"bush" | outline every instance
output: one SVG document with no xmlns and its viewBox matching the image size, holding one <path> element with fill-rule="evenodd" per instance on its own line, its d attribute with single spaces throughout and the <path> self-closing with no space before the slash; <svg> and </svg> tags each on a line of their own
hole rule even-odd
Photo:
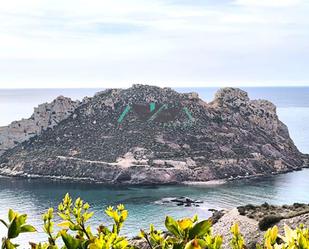
<svg viewBox="0 0 309 249">
<path fill-rule="evenodd" d="M 270 205 L 266 202 L 261 205 L 261 206 L 267 209 L 269 209 Z"/>
<path fill-rule="evenodd" d="M 238 211 L 240 215 L 245 215 L 246 213 L 246 208 L 243 206 L 241 206 L 237 208 Z"/>
<path fill-rule="evenodd" d="M 294 203 L 293 206 L 295 208 L 300 208 L 306 206 L 305 204 L 299 203 Z"/>
<path fill-rule="evenodd" d="M 283 217 L 278 215 L 269 215 L 267 216 L 266 216 L 260 220 L 258 226 L 259 224 L 259 229 L 262 231 L 266 231 L 266 230 L 274 225 L 280 221 Z"/>
<path fill-rule="evenodd" d="M 253 210 L 257 207 L 251 204 L 247 204 L 245 207 L 245 209 L 249 210 Z"/>
<path fill-rule="evenodd" d="M 104 248 L 125 249 L 130 248 L 129 244 L 126 238 L 118 235 L 128 214 L 123 205 L 118 205 L 116 209 L 109 207 L 104 211 L 109 217 L 113 219 L 114 223 L 111 229 L 101 224 L 97 229 L 96 235 L 87 224 L 87 222 L 92 216 L 94 212 L 89 212 L 90 205 L 79 198 L 77 198 L 74 202 L 68 194 L 66 194 L 63 200 L 59 205 L 57 214 L 63 220 L 58 225 L 61 229 L 58 233 L 54 234 L 54 224 L 53 220 L 54 216 L 54 211 L 51 207 L 43 216 L 43 229 L 47 236 L 47 242 L 43 243 L 38 243 L 29 242 L 32 249 L 56 249 L 60 248 L 69 249 L 95 249 Z M 21 233 L 26 232 L 36 232 L 35 228 L 30 225 L 26 224 L 27 215 L 25 214 L 21 215 L 10 209 L 8 215 L 8 223 L 3 220 L 0 220 L 7 228 L 8 232 L 6 237 L 2 239 L 2 249 L 14 249 L 19 247 L 11 241 Z M 60 239 L 62 240 L 63 247 L 58 247 L 56 242 Z"/>
</svg>

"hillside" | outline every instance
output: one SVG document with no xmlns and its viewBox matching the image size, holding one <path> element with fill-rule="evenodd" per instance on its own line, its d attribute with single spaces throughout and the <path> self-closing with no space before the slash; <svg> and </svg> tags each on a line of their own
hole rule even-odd
<svg viewBox="0 0 309 249">
<path fill-rule="evenodd" d="M 5 151 L 0 158 L 0 174 L 13 176 L 46 177 L 92 181 L 107 183 L 142 184 L 181 183 L 187 181 L 205 181 L 217 179 L 229 179 L 259 175 L 266 175 L 300 169 L 305 166 L 304 157 L 298 150 L 289 136 L 287 127 L 278 118 L 275 105 L 265 100 L 250 100 L 246 92 L 235 88 L 224 88 L 218 91 L 213 101 L 208 104 L 200 99 L 196 93 L 181 94 L 171 89 L 142 85 L 135 85 L 127 89 L 109 89 L 98 93 L 93 97 L 75 106 L 67 117 L 55 125 L 47 128 L 37 135 Z"/>
<path fill-rule="evenodd" d="M 18 121 L 14 121 L 10 124 L 8 126 L 0 127 L 0 155 L 4 153 L 7 150 L 13 147 L 22 142 L 27 140 L 32 137 L 39 134 L 48 128 L 51 128 L 55 126 L 61 121 L 65 119 L 70 116 L 75 109 L 80 103 L 77 101 L 73 101 L 69 98 L 59 96 L 54 100 L 50 103 L 44 103 L 34 108 L 34 111 L 30 118 Z"/>
</svg>

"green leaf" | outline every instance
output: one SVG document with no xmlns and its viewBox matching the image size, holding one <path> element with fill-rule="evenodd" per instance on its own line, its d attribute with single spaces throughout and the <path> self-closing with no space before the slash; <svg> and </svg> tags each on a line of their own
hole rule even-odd
<svg viewBox="0 0 309 249">
<path fill-rule="evenodd" d="M 70 221 L 65 221 L 67 220 L 63 221 L 57 224 L 57 226 L 63 229 L 68 229 L 72 227 L 70 227 L 71 223 Z"/>
<path fill-rule="evenodd" d="M 27 215 L 26 214 L 22 214 L 24 215 L 17 216 L 17 222 L 19 227 L 25 224 L 27 219 Z"/>
<path fill-rule="evenodd" d="M 67 220 L 68 218 L 69 217 L 65 214 L 58 212 L 58 214 L 63 220 Z"/>
<path fill-rule="evenodd" d="M 205 220 L 200 222 L 196 224 L 195 224 L 189 232 L 189 239 L 204 237 L 203 236 L 210 233 L 211 226 L 211 222 L 207 220 Z"/>
<path fill-rule="evenodd" d="M 82 229 L 80 225 L 70 224 L 69 227 L 70 230 L 75 231 L 81 231 Z"/>
<path fill-rule="evenodd" d="M 129 244 L 128 241 L 122 238 L 122 239 L 117 241 L 113 246 L 115 249 L 123 249 L 127 248 L 128 244 Z"/>
<path fill-rule="evenodd" d="M 222 245 L 223 241 L 223 238 L 221 236 L 217 236 L 216 235 L 215 240 L 213 244 L 214 249 L 220 249 Z"/>
<path fill-rule="evenodd" d="M 172 244 L 172 248 L 175 249 L 184 249 L 185 245 L 183 242 L 179 243 L 173 242 Z"/>
<path fill-rule="evenodd" d="M 20 232 L 20 233 L 31 232 L 36 232 L 37 230 L 31 225 L 23 225 L 22 227 L 21 225 Z"/>
<path fill-rule="evenodd" d="M 183 234 L 183 233 L 180 228 L 177 222 L 171 217 L 167 216 L 165 221 L 165 225 L 169 232 L 170 232 L 174 235 L 179 238 L 182 238 Z"/>
<path fill-rule="evenodd" d="M 9 222 L 12 222 L 13 218 L 17 215 L 16 214 L 12 209 L 9 209 L 8 216 Z"/>
<path fill-rule="evenodd" d="M 68 249 L 82 249 L 81 242 L 80 240 L 76 239 L 70 235 L 65 232 L 67 231 L 61 231 L 61 236 L 63 241 L 67 248 Z"/>
<path fill-rule="evenodd" d="M 15 216 L 10 224 L 8 228 L 8 239 L 16 238 L 19 234 L 20 230 L 20 227 L 18 225 L 17 217 Z"/>
<path fill-rule="evenodd" d="M 90 241 L 88 240 L 84 241 L 81 243 L 81 248 L 83 249 L 87 249 L 90 247 L 88 247 L 90 243 Z"/>
<path fill-rule="evenodd" d="M 8 229 L 8 225 L 4 220 L 0 219 L 1 224 L 2 222 Z"/>
<path fill-rule="evenodd" d="M 89 226 L 87 226 L 86 229 L 87 234 L 90 236 L 91 239 L 93 236 L 91 229 L 91 227 Z"/>
<path fill-rule="evenodd" d="M 18 245 L 15 245 L 12 243 L 11 242 L 9 239 L 6 239 L 5 241 L 4 239 L 3 248 L 8 249 L 16 249 Z"/>
<path fill-rule="evenodd" d="M 83 214 L 84 220 L 85 221 L 89 220 L 92 216 L 93 216 L 94 212 L 89 212 L 91 213 L 85 213 Z"/>
</svg>

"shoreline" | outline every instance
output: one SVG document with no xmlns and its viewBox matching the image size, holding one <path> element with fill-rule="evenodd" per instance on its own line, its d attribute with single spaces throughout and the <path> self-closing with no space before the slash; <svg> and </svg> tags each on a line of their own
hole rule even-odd
<svg viewBox="0 0 309 249">
<path fill-rule="evenodd" d="M 243 176 L 231 177 L 226 178 L 222 179 L 216 179 L 205 181 L 185 181 L 181 182 L 161 183 L 152 183 L 154 182 L 146 183 L 130 183 L 126 182 L 122 183 L 120 182 L 108 183 L 101 181 L 95 180 L 94 178 L 90 178 L 86 177 L 80 178 L 64 176 L 41 175 L 31 174 L 25 174 L 16 172 L 12 175 L 0 173 L 0 178 L 14 178 L 18 179 L 39 180 L 47 180 L 51 182 L 75 183 L 79 183 L 100 185 L 112 187 L 115 186 L 146 186 L 144 187 L 151 186 L 211 186 L 222 185 L 230 182 L 246 180 L 255 179 L 261 179 L 290 173 L 298 171 L 301 171 L 305 169 L 309 169 L 309 163 L 300 168 L 295 169 L 291 169 L 279 172 L 273 172 L 269 175 L 263 174 L 259 174 Z"/>
<path fill-rule="evenodd" d="M 216 185 L 220 185 L 224 184 L 228 182 L 226 179 L 219 179 L 217 180 L 201 181 L 183 181 L 185 182 L 181 183 L 181 185 L 194 186 L 207 186 Z"/>
</svg>

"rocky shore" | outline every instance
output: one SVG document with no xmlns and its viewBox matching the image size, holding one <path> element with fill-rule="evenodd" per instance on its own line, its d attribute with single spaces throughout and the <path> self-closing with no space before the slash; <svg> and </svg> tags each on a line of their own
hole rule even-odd
<svg viewBox="0 0 309 249">
<path fill-rule="evenodd" d="M 231 238 L 230 228 L 233 223 L 237 222 L 246 242 L 249 242 L 248 247 L 251 248 L 256 248 L 255 246 L 257 242 L 261 243 L 263 239 L 263 235 L 268 228 L 277 225 L 281 234 L 283 233 L 284 223 L 294 229 L 302 224 L 309 228 L 309 205 L 296 203 L 292 205 L 274 206 L 266 203 L 260 206 L 248 205 L 236 208 L 229 211 L 225 211 L 225 214 L 220 218 L 217 221 L 213 226 L 213 233 L 223 235 L 224 241 L 223 248 L 229 248 L 229 242 Z M 263 221 L 264 226 L 260 227 Z M 274 217 L 278 217 L 275 221 Z"/>
<path fill-rule="evenodd" d="M 262 243 L 265 229 L 261 230 L 259 226 L 260 221 L 274 214 L 283 214 L 285 218 L 276 222 L 267 224 L 271 227 L 275 225 L 278 226 L 280 234 L 284 234 L 284 226 L 285 224 L 294 229 L 302 224 L 306 227 L 309 227 L 309 205 L 296 203 L 292 205 L 275 206 L 265 203 L 262 205 L 248 205 L 239 207 L 229 210 L 208 210 L 213 212 L 213 216 L 209 218 L 212 223 L 212 235 L 221 235 L 223 238 L 223 244 L 222 248 L 225 249 L 231 248 L 229 244 L 232 236 L 230 229 L 233 224 L 238 223 L 241 232 L 246 242 L 246 248 L 251 249 L 256 249 L 256 243 Z M 144 249 L 150 249 L 146 241 L 137 237 L 130 240 L 133 245 L 134 245 Z M 165 232 L 167 236 L 169 234 Z"/>
<path fill-rule="evenodd" d="M 223 88 L 217 92 L 213 101 L 208 103 L 199 98 L 197 93 L 179 93 L 171 89 L 142 85 L 136 85 L 127 89 L 108 89 L 78 103 L 63 97 L 57 98 L 53 103 L 40 106 L 30 119 L 14 122 L 8 127 L 0 128 L 0 174 L 8 176 L 37 177 L 83 181 L 89 181 L 112 184 L 197 184 L 275 174 L 298 170 L 308 166 L 308 156 L 299 152 L 290 137 L 287 127 L 278 119 L 275 106 L 267 100 L 250 100 L 246 92 L 236 88 Z"/>
</svg>

